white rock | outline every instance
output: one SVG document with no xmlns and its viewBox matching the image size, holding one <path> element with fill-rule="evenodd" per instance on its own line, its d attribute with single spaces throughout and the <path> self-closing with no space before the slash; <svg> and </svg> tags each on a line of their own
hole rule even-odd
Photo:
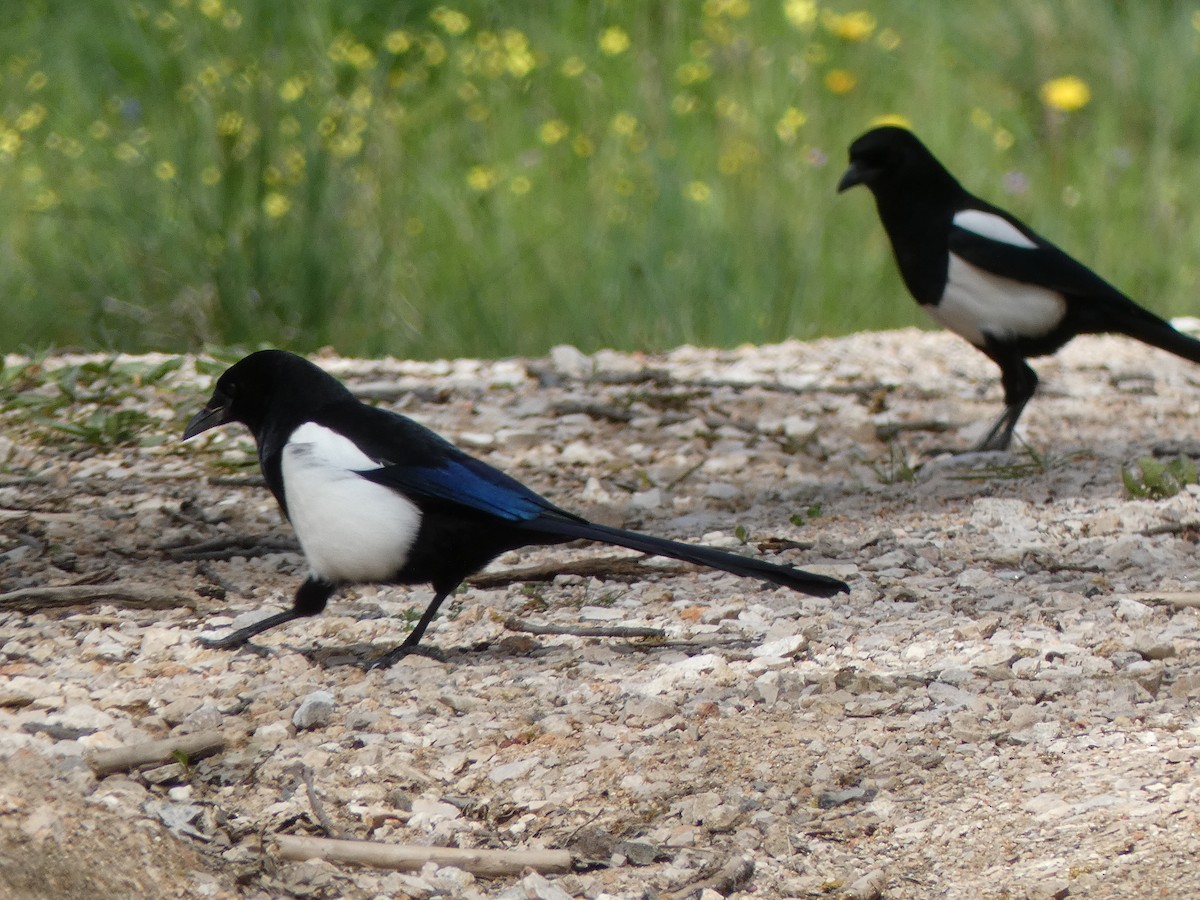
<svg viewBox="0 0 1200 900">
<path fill-rule="evenodd" d="M 298 729 L 302 730 L 324 726 L 329 722 L 336 707 L 336 702 L 332 694 L 326 691 L 319 690 L 311 693 L 304 698 L 294 713 L 292 719 L 293 725 Z"/>
</svg>

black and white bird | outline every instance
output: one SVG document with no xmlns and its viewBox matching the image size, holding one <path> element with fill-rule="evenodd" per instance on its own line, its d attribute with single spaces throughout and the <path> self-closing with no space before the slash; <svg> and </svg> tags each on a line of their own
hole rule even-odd
<svg viewBox="0 0 1200 900">
<path fill-rule="evenodd" d="M 1124 334 L 1194 362 L 1200 362 L 1200 342 L 1177 331 L 1166 321 L 1137 305 L 1126 295 L 1008 213 L 968 193 L 909 130 L 890 126 L 875 128 L 856 139 L 849 148 L 849 166 L 837 185 L 839 193 L 862 183 L 872 192 L 904 283 L 915 299 L 937 322 L 966 339 L 1000 366 L 1005 409 L 975 449 L 1000 450 L 1008 448 L 1021 413 L 1035 392 L 1039 379 L 1025 359 L 1054 353 L 1076 335 L 1109 332 Z"/>
<path fill-rule="evenodd" d="M 338 586 L 358 582 L 432 585 L 435 596 L 402 644 L 373 663 L 385 667 L 415 650 L 442 602 L 463 580 L 509 549 L 582 539 L 601 542 L 714 568 L 825 598 L 849 589 L 841 580 L 710 548 L 690 545 L 596 524 L 563 510 L 499 470 L 463 452 L 423 426 L 403 416 L 362 403 L 339 381 L 302 357 L 280 350 L 262 350 L 246 357 L 222 373 L 205 408 L 189 421 L 184 440 L 227 422 L 241 422 L 254 434 L 264 479 L 296 533 L 311 572 L 298 590 L 292 608 L 205 644 L 221 648 L 236 647 L 277 624 L 320 613 Z"/>
</svg>

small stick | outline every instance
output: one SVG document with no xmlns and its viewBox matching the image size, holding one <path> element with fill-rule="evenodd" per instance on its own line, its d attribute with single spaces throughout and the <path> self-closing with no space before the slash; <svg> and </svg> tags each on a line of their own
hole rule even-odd
<svg viewBox="0 0 1200 900">
<path fill-rule="evenodd" d="M 0 594 L 0 609 L 28 612 L 84 604 L 102 600 L 110 601 L 129 608 L 158 609 L 170 609 L 182 607 L 195 608 L 195 600 L 181 595 L 167 594 L 152 586 L 123 583 L 94 585 L 66 585 L 23 588 Z"/>
<path fill-rule="evenodd" d="M 215 538 L 195 544 L 160 548 L 173 560 L 179 561 L 200 560 L 226 560 L 236 557 L 256 557 L 278 552 L 300 553 L 299 542 L 285 538 L 280 539 L 250 535 L 235 535 L 235 536 Z"/>
<path fill-rule="evenodd" d="M 1176 608 L 1200 608 L 1200 592 L 1148 592 L 1123 595 L 1129 599 L 1141 602 L 1158 603 L 1172 606 Z"/>
<path fill-rule="evenodd" d="M 301 772 L 310 805 L 322 828 L 328 836 L 335 838 L 341 838 L 341 831 L 336 828 L 326 812 L 316 792 L 313 779 L 313 773 L 311 767 L 303 764 Z"/>
<path fill-rule="evenodd" d="M 503 623 L 510 630 L 541 635 L 563 635 L 583 637 L 665 638 L 665 631 L 659 628 L 643 626 L 562 626 L 531 623 L 510 615 Z"/>
<path fill-rule="evenodd" d="M 97 775 L 105 775 L 113 772 L 128 770 L 145 764 L 169 761 L 181 753 L 189 759 L 196 759 L 222 750 L 226 745 L 226 735 L 220 731 L 207 731 L 96 752 L 89 757 L 88 763 Z"/>
<path fill-rule="evenodd" d="M 709 888 L 724 896 L 740 890 L 748 884 L 753 876 L 755 869 L 754 861 L 747 857 L 735 857 L 729 861 L 713 876 L 696 881 L 667 895 L 667 900 L 685 900 Z"/>
<path fill-rule="evenodd" d="M 525 851 L 475 850 L 414 845 L 400 845 L 354 840 L 338 840 L 277 833 L 274 837 L 281 858 L 296 861 L 319 859 L 339 863 L 347 863 L 403 871 L 418 871 L 428 862 L 459 868 L 479 876 L 492 877 L 521 874 L 527 867 L 543 873 L 562 873 L 572 871 L 571 852 L 563 850 L 535 850 Z"/>
</svg>

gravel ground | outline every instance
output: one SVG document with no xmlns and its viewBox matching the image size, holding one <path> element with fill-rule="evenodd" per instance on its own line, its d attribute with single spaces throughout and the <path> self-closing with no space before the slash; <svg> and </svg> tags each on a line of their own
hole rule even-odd
<svg viewBox="0 0 1200 900">
<path fill-rule="evenodd" d="M 385 671 L 365 671 L 361 663 L 397 643 L 430 595 L 427 588 L 348 588 L 316 619 L 290 623 L 255 640 L 262 652 L 205 650 L 192 640 L 289 604 L 303 566 L 253 463 L 248 435 L 234 427 L 182 447 L 173 438 L 206 398 L 213 367 L 190 360 L 164 375 L 165 357 L 122 358 L 68 402 L 52 402 L 81 358 L 54 358 L 16 377 L 0 452 L 0 897 L 819 897 L 1184 897 L 1199 894 L 1200 643 L 1194 557 L 1200 528 L 1195 487 L 1164 499 L 1130 499 L 1119 470 L 1141 456 L 1199 455 L 1200 369 L 1123 339 L 1085 338 L 1038 366 L 1044 388 L 1024 416 L 1024 445 L 1012 453 L 950 457 L 942 449 L 969 445 L 1000 410 L 995 367 L 953 336 L 911 330 L 722 352 L 685 347 L 661 357 L 557 349 L 549 359 L 428 363 L 321 359 L 364 396 L 414 417 L 568 507 L 605 522 L 735 548 L 847 578 L 853 593 L 828 601 L 655 559 L 629 578 L 626 552 L 588 544 L 532 549 L 498 559 L 485 581 L 458 594 L 427 634 L 447 661 L 413 658 Z M 404 873 L 279 857 L 276 834 L 343 836 L 392 843 L 509 850 L 561 848 L 594 865 L 569 874 L 478 878 L 451 866 Z M 97 777 L 88 763 L 94 752 L 212 728 L 229 736 L 222 753 Z M 659 639 L 531 633 L 526 626 L 662 629 Z M 163 438 L 111 449 L 121 421 Z M 528 583 L 507 575 L 551 563 L 567 574 Z"/>
</svg>

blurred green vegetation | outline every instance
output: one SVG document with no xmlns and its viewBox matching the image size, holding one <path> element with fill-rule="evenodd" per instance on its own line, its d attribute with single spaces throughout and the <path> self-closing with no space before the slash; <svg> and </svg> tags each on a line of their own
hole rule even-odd
<svg viewBox="0 0 1200 900">
<path fill-rule="evenodd" d="M 1194 313 L 1200 262 L 1200 106 L 1190 94 L 1200 72 L 1200 16 L 1190 4 L 962 0 L 956 3 L 711 0 L 407 3 L 360 0 L 254 3 L 243 0 L 27 0 L 0 14 L 0 350 L 76 347 L 137 350 L 273 344 L 303 351 L 329 344 L 346 354 L 409 356 L 538 354 L 559 341 L 592 348 L 659 349 L 683 343 L 730 345 L 898 326 L 923 320 L 898 281 L 867 192 L 834 195 L 848 142 L 881 116 L 902 116 L 970 189 L 1009 208 L 1157 312 Z"/>
</svg>

